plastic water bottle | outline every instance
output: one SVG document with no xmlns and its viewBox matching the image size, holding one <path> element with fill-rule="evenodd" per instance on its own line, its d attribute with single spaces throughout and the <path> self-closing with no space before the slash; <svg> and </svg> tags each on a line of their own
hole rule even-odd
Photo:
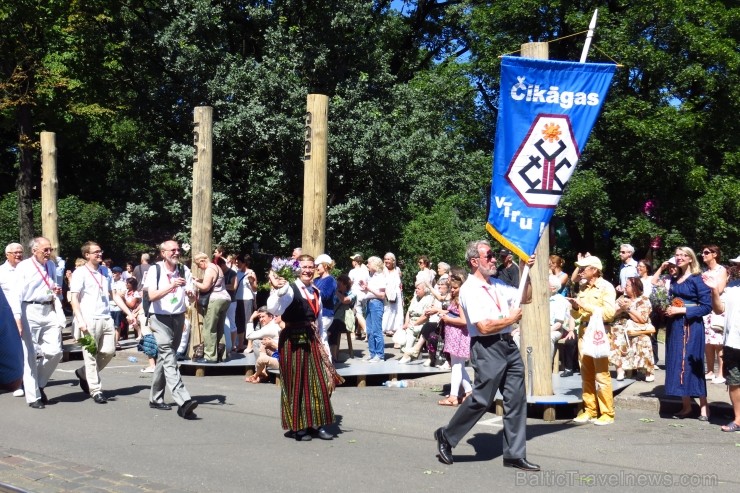
<svg viewBox="0 0 740 493">
<path fill-rule="evenodd" d="M 401 388 L 407 388 L 408 384 L 407 380 L 402 380 L 398 381 L 387 381 L 383 383 L 383 386 L 390 388 L 392 387 Z"/>
<path fill-rule="evenodd" d="M 129 356 L 128 359 L 129 362 L 133 363 L 137 363 L 138 361 L 138 359 L 134 356 Z"/>
</svg>

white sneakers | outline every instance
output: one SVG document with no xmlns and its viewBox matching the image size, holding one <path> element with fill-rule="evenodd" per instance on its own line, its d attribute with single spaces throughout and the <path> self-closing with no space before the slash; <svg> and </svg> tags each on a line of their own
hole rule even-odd
<svg viewBox="0 0 740 493">
<path fill-rule="evenodd" d="M 16 397 L 24 397 L 25 395 L 23 388 L 19 388 L 13 392 L 13 396 Z"/>
</svg>

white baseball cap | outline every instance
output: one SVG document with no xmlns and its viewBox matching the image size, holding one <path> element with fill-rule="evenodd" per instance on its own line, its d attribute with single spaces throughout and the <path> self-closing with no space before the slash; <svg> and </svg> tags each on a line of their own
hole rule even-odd
<svg viewBox="0 0 740 493">
<path fill-rule="evenodd" d="M 734 263 L 740 263 L 740 255 L 737 255 L 739 256 L 733 259 L 730 259 L 729 262 Z"/>
<path fill-rule="evenodd" d="M 315 264 L 327 264 L 331 265 L 333 262 L 331 258 L 326 254 L 320 254 L 315 260 Z"/>
</svg>

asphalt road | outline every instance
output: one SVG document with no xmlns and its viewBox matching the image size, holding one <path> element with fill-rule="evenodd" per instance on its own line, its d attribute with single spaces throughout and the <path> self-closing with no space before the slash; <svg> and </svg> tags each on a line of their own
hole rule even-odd
<svg viewBox="0 0 740 493">
<path fill-rule="evenodd" d="M 73 373 L 80 361 L 60 363 L 46 394 L 54 401 L 43 410 L 31 410 L 22 399 L 0 394 L 3 436 L 0 448 L 0 481 L 33 491 L 90 491 L 271 492 L 484 491 L 506 488 L 575 490 L 665 491 L 667 486 L 691 491 L 737 491 L 740 485 L 736 464 L 740 458 L 740 434 L 720 433 L 718 426 L 693 420 L 672 420 L 644 410 L 618 410 L 616 424 L 604 427 L 570 425 L 563 419 L 549 424 L 533 418 L 528 422 L 528 459 L 543 466 L 541 473 L 524 473 L 502 468 L 501 419 L 489 413 L 453 452 L 455 464 L 450 467 L 437 461 L 433 431 L 447 422 L 454 410 L 435 405 L 441 394 L 429 388 L 340 388 L 332 397 L 338 425 L 329 429 L 338 435 L 331 441 L 298 442 L 283 437 L 279 413 L 279 388 L 272 384 L 248 385 L 241 376 L 184 377 L 188 389 L 199 402 L 196 420 L 184 420 L 172 411 L 155 411 L 147 408 L 150 375 L 140 373 L 141 364 L 131 364 L 121 353 L 102 374 L 109 404 L 97 405 L 80 391 Z"/>
</svg>

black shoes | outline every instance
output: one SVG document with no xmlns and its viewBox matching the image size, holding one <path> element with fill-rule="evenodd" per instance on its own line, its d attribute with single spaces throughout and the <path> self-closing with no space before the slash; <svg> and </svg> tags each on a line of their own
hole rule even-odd
<svg viewBox="0 0 740 493">
<path fill-rule="evenodd" d="M 34 409 L 43 409 L 46 407 L 45 406 L 41 399 L 39 399 L 31 403 L 29 403 L 29 407 L 33 408 Z"/>
<path fill-rule="evenodd" d="M 194 410 L 198 405 L 198 402 L 192 399 L 186 401 L 179 407 L 177 412 L 180 417 L 187 418 L 191 417 Z"/>
<path fill-rule="evenodd" d="M 444 429 L 445 428 L 441 427 L 434 432 L 434 436 L 437 441 L 438 456 L 441 462 L 449 465 L 453 464 L 452 449 L 444 434 Z"/>
<path fill-rule="evenodd" d="M 574 375 L 574 374 L 573 370 L 569 370 L 567 369 L 562 372 L 561 372 L 559 376 L 562 377 L 569 377 Z"/>
<path fill-rule="evenodd" d="M 95 403 L 99 404 L 103 404 L 107 403 L 107 398 L 100 392 L 96 393 L 92 397 Z"/>
<path fill-rule="evenodd" d="M 75 370 L 75 374 L 79 380 L 79 385 L 81 390 L 87 394 L 89 394 L 89 387 L 86 378 L 86 376 L 81 368 L 77 368 L 79 369 Z"/>
<path fill-rule="evenodd" d="M 164 410 L 171 410 L 171 406 L 163 402 L 161 403 L 153 402 L 149 402 L 149 406 L 151 409 Z"/>
<path fill-rule="evenodd" d="M 540 471 L 540 466 L 536 464 L 530 463 L 526 458 L 514 459 L 508 459 L 504 458 L 503 463 L 504 467 L 516 468 L 527 471 Z"/>
<path fill-rule="evenodd" d="M 41 402 L 45 405 L 49 403 L 49 400 L 45 393 L 43 388 L 39 388 L 40 394 L 40 398 Z"/>
<path fill-rule="evenodd" d="M 321 438 L 319 439 L 326 440 L 331 440 L 335 437 L 332 434 L 327 431 L 326 431 L 323 427 L 318 429 L 312 428 L 309 431 L 311 435 L 311 436 Z"/>
</svg>

